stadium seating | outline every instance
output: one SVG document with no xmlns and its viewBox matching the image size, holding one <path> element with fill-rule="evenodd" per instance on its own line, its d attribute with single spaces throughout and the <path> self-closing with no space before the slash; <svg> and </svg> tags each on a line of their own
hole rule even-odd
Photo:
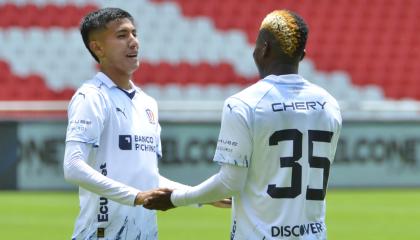
<svg viewBox="0 0 420 240">
<path fill-rule="evenodd" d="M 340 100 L 353 101 L 362 98 L 368 100 L 395 99 L 411 99 L 420 100 L 420 87 L 417 83 L 420 70 L 417 66 L 420 59 L 419 35 L 420 1 L 412 0 L 370 0 L 338 1 L 326 0 L 313 1 L 293 0 L 280 1 L 272 0 L 224 0 L 222 4 L 218 1 L 161 0 L 144 0 L 140 1 L 113 1 L 113 5 L 129 10 L 138 22 L 141 48 L 141 67 L 134 75 L 134 80 L 148 92 L 160 99 L 208 99 L 221 99 L 257 80 L 258 76 L 252 58 L 253 47 L 260 23 L 265 14 L 274 9 L 288 8 L 301 14 L 309 23 L 310 33 L 307 48 L 307 58 L 303 61 L 300 71 L 306 78 L 323 86 Z M 78 26 L 81 17 L 90 11 L 108 5 L 104 1 L 96 0 L 85 1 L 67 0 L 36 1 L 22 0 L 17 3 L 0 0 L 0 82 L 2 86 L 0 100 L 68 100 L 74 90 L 85 80 L 90 78 L 96 71 L 96 65 L 84 47 L 78 31 Z"/>
<path fill-rule="evenodd" d="M 9 66 L 6 62 L 0 61 L 0 83 L 2 87 L 0 89 L 0 101 L 7 100 L 66 100 L 70 99 L 74 91 L 73 89 L 69 88 L 63 89 L 59 91 L 55 91 L 48 88 L 43 80 L 41 76 L 37 75 L 18 76 L 14 75 L 11 71 Z"/>
</svg>

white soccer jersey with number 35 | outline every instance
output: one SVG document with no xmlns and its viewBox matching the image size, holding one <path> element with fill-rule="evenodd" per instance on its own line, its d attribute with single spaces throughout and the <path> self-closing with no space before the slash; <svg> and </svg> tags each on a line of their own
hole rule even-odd
<svg viewBox="0 0 420 240">
<path fill-rule="evenodd" d="M 325 197 L 330 167 L 334 158 L 342 121 L 339 106 L 335 99 L 323 89 L 294 74 L 277 76 L 271 75 L 226 100 L 224 107 L 221 128 L 214 160 L 224 164 L 231 164 L 249 168 L 245 187 L 241 193 L 234 198 L 231 239 L 240 240 L 273 239 L 300 239 L 311 240 L 326 239 L 325 212 Z"/>
</svg>

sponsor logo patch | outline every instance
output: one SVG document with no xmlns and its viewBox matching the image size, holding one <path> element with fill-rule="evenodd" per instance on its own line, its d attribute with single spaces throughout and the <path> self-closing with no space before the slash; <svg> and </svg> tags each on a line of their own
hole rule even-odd
<svg viewBox="0 0 420 240">
<path fill-rule="evenodd" d="M 152 136 L 132 135 L 119 135 L 119 148 L 122 150 L 133 150 L 151 152 L 156 152 L 156 147 L 155 140 Z"/>
</svg>

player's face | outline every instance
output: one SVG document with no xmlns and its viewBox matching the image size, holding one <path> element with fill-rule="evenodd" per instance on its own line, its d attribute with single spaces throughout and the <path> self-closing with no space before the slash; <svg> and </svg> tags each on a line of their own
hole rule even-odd
<svg viewBox="0 0 420 240">
<path fill-rule="evenodd" d="M 105 67 L 111 70 L 127 74 L 131 74 L 138 68 L 139 64 L 138 54 L 139 46 L 136 30 L 132 22 L 128 19 L 125 18 L 112 21 L 107 24 L 107 28 L 102 32 L 98 38 L 102 49 L 101 56 L 98 56 L 102 67 Z"/>
</svg>

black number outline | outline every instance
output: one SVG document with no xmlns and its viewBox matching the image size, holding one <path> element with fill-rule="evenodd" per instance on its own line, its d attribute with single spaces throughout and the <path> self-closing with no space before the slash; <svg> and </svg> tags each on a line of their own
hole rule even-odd
<svg viewBox="0 0 420 240">
<path fill-rule="evenodd" d="M 291 157 L 280 157 L 280 168 L 288 167 L 292 167 L 291 187 L 278 187 L 274 184 L 268 185 L 267 193 L 273 198 L 294 198 L 301 194 L 301 181 L 302 169 L 301 165 L 297 162 L 302 156 L 302 141 L 303 135 L 299 130 L 295 129 L 288 129 L 284 130 L 280 130 L 275 132 L 270 136 L 269 141 L 270 146 L 278 145 L 279 142 L 284 141 L 293 141 L 293 152 Z"/>
<path fill-rule="evenodd" d="M 292 167 L 291 187 L 276 187 L 276 184 L 269 184 L 267 188 L 267 194 L 273 198 L 295 198 L 301 194 L 302 184 L 302 167 L 298 162 L 302 156 L 302 151 L 303 134 L 297 129 L 287 129 L 274 132 L 269 139 L 269 146 L 273 146 L 278 145 L 279 142 L 284 141 L 292 141 L 293 149 L 292 157 L 280 157 L 280 168 L 288 167 Z M 330 143 L 334 132 L 318 130 L 308 130 L 308 160 L 310 168 L 323 168 L 323 189 L 314 189 L 307 186 L 306 195 L 306 200 L 324 200 L 326 195 L 326 190 L 328 182 L 331 161 L 326 157 L 313 156 L 313 148 L 314 142 L 323 142 Z"/>
</svg>

